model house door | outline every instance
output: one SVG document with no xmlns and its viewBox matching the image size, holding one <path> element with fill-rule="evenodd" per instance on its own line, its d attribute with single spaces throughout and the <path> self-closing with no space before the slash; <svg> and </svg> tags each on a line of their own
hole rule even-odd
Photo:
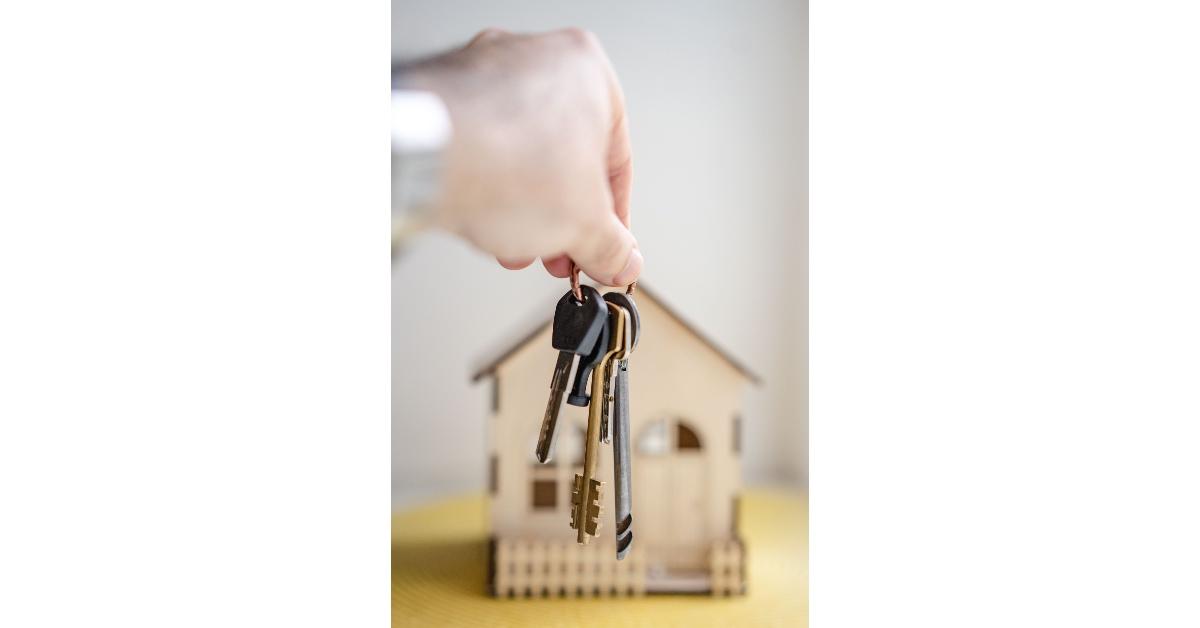
<svg viewBox="0 0 1200 628">
<path fill-rule="evenodd" d="M 639 478 L 635 485 L 635 498 L 642 513 L 634 510 L 635 530 L 646 529 L 650 538 L 646 539 L 655 550 L 650 561 L 670 569 L 699 570 L 706 568 L 706 550 L 708 537 L 709 482 L 702 444 L 697 431 L 684 419 L 666 418 L 649 423 L 638 438 L 638 458 L 635 462 L 635 473 Z M 637 492 L 639 485 L 654 492 L 639 499 Z"/>
</svg>

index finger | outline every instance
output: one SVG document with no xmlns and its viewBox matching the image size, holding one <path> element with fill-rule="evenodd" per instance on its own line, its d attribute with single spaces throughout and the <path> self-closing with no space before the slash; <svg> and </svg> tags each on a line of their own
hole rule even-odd
<svg viewBox="0 0 1200 628">
<path fill-rule="evenodd" d="M 626 228 L 630 228 L 630 202 L 632 171 L 632 160 L 631 149 L 625 113 L 622 102 L 621 108 L 616 111 L 617 119 L 610 137 L 608 157 L 608 178 L 614 206 L 614 212 Z"/>
<path fill-rule="evenodd" d="M 606 165 L 614 212 L 622 224 L 628 229 L 630 225 L 630 202 L 632 171 L 632 155 L 624 94 L 610 59 L 593 39 L 601 60 L 605 67 L 609 85 L 610 105 L 612 120 L 608 141 L 608 149 L 606 157 Z"/>
</svg>

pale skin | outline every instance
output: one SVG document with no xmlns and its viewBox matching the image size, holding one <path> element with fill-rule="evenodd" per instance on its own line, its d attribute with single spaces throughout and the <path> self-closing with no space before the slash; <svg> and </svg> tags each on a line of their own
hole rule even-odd
<svg viewBox="0 0 1200 628">
<path fill-rule="evenodd" d="M 630 197 L 632 161 L 623 94 L 611 64 L 594 36 L 576 28 L 535 35 L 517 35 L 491 28 L 477 35 L 464 47 L 399 69 L 401 85 L 434 92 L 445 102 L 452 120 L 453 138 L 445 153 L 443 188 L 435 209 L 438 222 L 496 258 L 505 269 L 523 269 L 539 258 L 551 276 L 568 277 L 572 259 L 585 274 L 603 284 L 617 286 L 631 284 L 642 272 L 643 259 L 630 229 Z"/>
</svg>

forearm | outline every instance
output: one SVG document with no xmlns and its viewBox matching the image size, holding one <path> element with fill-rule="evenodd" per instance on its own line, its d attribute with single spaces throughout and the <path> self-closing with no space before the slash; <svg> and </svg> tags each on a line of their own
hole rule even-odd
<svg viewBox="0 0 1200 628">
<path fill-rule="evenodd" d="M 539 257 L 546 261 L 569 255 L 591 276 L 606 283 L 625 278 L 637 245 L 628 229 L 629 147 L 624 124 L 623 100 L 609 64 L 592 36 L 571 30 L 542 35 L 516 36 L 487 30 L 462 49 L 393 69 L 392 87 L 435 94 L 444 105 L 453 131 L 440 150 L 440 181 L 429 201 L 429 212 L 439 225 L 454 231 L 503 261 L 506 267 L 520 267 Z M 560 275 L 562 264 L 546 264 L 552 274 Z M 641 254 L 637 254 L 633 277 L 641 270 Z M 621 166 L 615 175 L 610 166 L 613 162 Z"/>
</svg>

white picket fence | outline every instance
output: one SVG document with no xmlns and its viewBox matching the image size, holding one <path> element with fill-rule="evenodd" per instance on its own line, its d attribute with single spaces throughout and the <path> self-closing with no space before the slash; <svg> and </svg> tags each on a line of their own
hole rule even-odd
<svg viewBox="0 0 1200 628">
<path fill-rule="evenodd" d="M 615 560 L 612 547 L 598 544 L 583 546 L 573 543 L 498 539 L 496 543 L 495 594 L 501 597 L 554 597 L 637 596 L 645 593 L 645 565 L 635 551 L 620 561 Z"/>
</svg>

